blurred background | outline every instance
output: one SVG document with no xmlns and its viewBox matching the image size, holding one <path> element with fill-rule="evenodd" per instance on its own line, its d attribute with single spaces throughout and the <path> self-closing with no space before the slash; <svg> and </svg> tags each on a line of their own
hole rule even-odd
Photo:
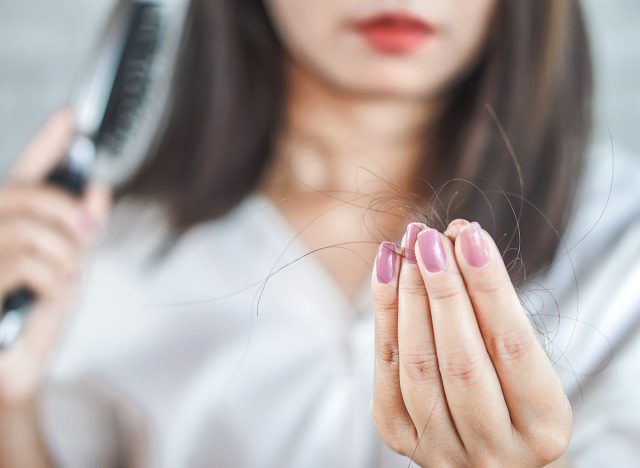
<svg viewBox="0 0 640 468">
<path fill-rule="evenodd" d="M 0 175 L 4 172 L 33 133 L 53 110 L 68 100 L 75 80 L 83 66 L 84 58 L 89 53 L 113 0 L 0 0 L 0 106 Z M 584 5 L 592 39 L 597 84 L 596 113 L 596 138 L 607 138 L 610 130 L 617 147 L 625 147 L 640 157 L 640 61 L 636 50 L 640 41 L 640 28 L 637 23 L 640 13 L 640 0 L 581 0 Z"/>
</svg>

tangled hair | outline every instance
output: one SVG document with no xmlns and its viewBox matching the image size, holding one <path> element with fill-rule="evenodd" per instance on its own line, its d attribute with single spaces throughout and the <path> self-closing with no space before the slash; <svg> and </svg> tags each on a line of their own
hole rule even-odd
<svg viewBox="0 0 640 468">
<path fill-rule="evenodd" d="M 425 155 L 421 178 L 429 183 L 416 184 L 415 194 L 435 212 L 441 207 L 440 224 L 456 217 L 477 220 L 498 240 L 509 263 L 522 258 L 530 271 L 540 269 L 551 261 L 566 225 L 578 182 L 591 124 L 590 110 L 592 85 L 589 45 L 578 0 L 500 0 L 485 49 L 474 69 L 448 90 L 440 114 L 424 139 L 429 142 L 428 173 Z M 125 193 L 161 201 L 167 205 L 178 233 L 197 223 L 224 215 L 257 187 L 273 155 L 286 105 L 286 54 L 261 0 L 192 0 L 192 23 L 178 71 L 168 128 L 149 163 L 125 189 Z"/>
</svg>

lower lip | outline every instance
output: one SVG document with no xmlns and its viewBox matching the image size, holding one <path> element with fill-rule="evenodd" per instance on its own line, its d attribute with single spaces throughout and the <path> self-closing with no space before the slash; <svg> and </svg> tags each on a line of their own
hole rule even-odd
<svg viewBox="0 0 640 468">
<path fill-rule="evenodd" d="M 395 55 L 404 55 L 414 52 L 422 46 L 433 34 L 433 30 L 429 26 L 422 22 L 400 18 L 385 18 L 380 20 L 363 23 L 357 26 L 358 31 L 373 48 L 380 52 Z"/>
</svg>

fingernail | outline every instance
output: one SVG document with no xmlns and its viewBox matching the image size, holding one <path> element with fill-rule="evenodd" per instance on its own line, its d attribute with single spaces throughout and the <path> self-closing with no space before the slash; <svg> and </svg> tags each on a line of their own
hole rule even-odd
<svg viewBox="0 0 640 468">
<path fill-rule="evenodd" d="M 458 235 L 461 229 L 470 223 L 463 219 L 457 219 L 450 222 L 448 226 L 446 231 L 444 232 L 445 236 L 455 239 Z"/>
<path fill-rule="evenodd" d="M 391 282 L 394 278 L 396 269 L 396 258 L 395 245 L 391 242 L 385 241 L 381 243 L 376 260 L 376 270 L 377 278 L 380 283 L 387 284 Z"/>
<path fill-rule="evenodd" d="M 429 272 L 434 273 L 444 271 L 446 264 L 445 251 L 438 231 L 434 229 L 428 228 L 427 229 L 419 233 L 417 239 L 424 264 Z"/>
<path fill-rule="evenodd" d="M 404 241 L 404 260 L 411 264 L 416 264 L 415 250 L 415 246 L 417 239 L 419 233 L 427 228 L 426 224 L 420 223 L 412 223 L 407 226 L 407 229 Z"/>
<path fill-rule="evenodd" d="M 477 222 L 473 222 L 462 230 L 459 235 L 463 255 L 468 264 L 474 267 L 479 268 L 487 264 L 489 260 L 489 253 L 482 234 L 482 230 L 480 226 Z"/>
</svg>

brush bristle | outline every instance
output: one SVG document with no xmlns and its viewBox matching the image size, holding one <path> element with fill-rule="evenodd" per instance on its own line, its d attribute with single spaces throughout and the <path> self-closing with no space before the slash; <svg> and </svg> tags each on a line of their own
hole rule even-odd
<svg viewBox="0 0 640 468">
<path fill-rule="evenodd" d="M 96 139 L 98 146 L 107 149 L 109 153 L 118 154 L 122 149 L 134 126 L 148 93 L 151 79 L 152 66 L 155 54 L 158 50 L 161 37 L 162 20 L 160 8 L 156 3 L 146 2 L 133 2 L 129 30 L 124 46 L 120 62 L 103 121 Z"/>
</svg>

